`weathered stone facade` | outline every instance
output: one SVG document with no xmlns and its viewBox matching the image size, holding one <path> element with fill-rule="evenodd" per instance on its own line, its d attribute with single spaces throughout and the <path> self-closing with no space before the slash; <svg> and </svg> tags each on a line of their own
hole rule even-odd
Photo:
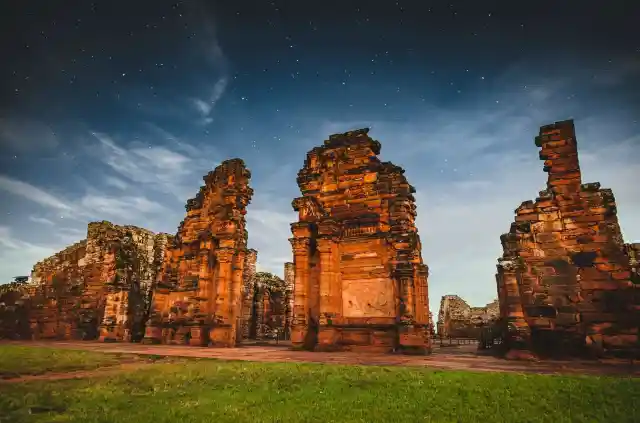
<svg viewBox="0 0 640 423">
<path fill-rule="evenodd" d="M 423 353 L 430 351 L 428 294 L 427 285 L 428 267 L 422 262 L 420 241 L 415 224 L 414 188 L 408 183 L 400 167 L 378 160 L 381 144 L 368 136 L 368 128 L 330 136 L 323 146 L 314 148 L 309 152 L 297 180 L 303 195 L 292 202 L 294 210 L 299 211 L 299 221 L 292 224 L 295 276 L 294 309 L 291 340 L 294 347 L 322 350 L 337 349 L 356 349 L 386 351 L 398 350 Z"/>
<path fill-rule="evenodd" d="M 251 323 L 250 338 L 255 339 L 261 339 L 274 336 L 276 330 L 278 333 L 278 337 L 282 338 L 286 331 L 287 317 L 290 313 L 289 303 L 293 293 L 288 288 L 285 281 L 279 277 L 267 272 L 258 272 L 255 276 L 255 284 L 253 289 L 254 295 L 254 300 L 252 306 L 252 318 Z"/>
<path fill-rule="evenodd" d="M 631 279 L 636 285 L 640 284 L 640 243 L 632 243 L 630 244 L 625 244 L 625 253 L 629 256 L 630 262 L 630 269 L 632 274 Z"/>
<path fill-rule="evenodd" d="M 14 281 L 9 283 L 0 285 L 0 339 L 31 339 L 29 321 L 30 292 L 35 290 L 28 277 L 17 277 Z"/>
<path fill-rule="evenodd" d="M 255 319 L 254 313 L 255 291 L 255 280 L 257 257 L 257 251 L 253 249 L 248 249 L 245 258 L 243 273 L 243 295 L 242 318 L 242 339 L 248 339 L 252 337 L 252 323 Z"/>
<path fill-rule="evenodd" d="M 482 328 L 496 321 L 499 317 L 500 313 L 498 299 L 492 302 L 483 307 L 472 307 L 465 301 L 457 295 L 444 295 L 441 300 L 438 318 L 438 337 L 468 338 L 478 338 Z"/>
<path fill-rule="evenodd" d="M 115 265 L 114 270 L 106 269 L 107 286 L 104 313 L 100 328 L 100 341 L 138 341 L 143 338 L 145 325 L 151 305 L 151 297 L 158 271 L 163 261 L 166 249 L 173 237 L 167 234 L 160 234 L 156 235 L 147 230 L 129 226 L 120 227 L 116 226 L 102 226 L 89 229 L 99 231 L 94 239 L 100 239 L 103 244 L 112 243 L 117 246 L 111 254 L 104 255 L 102 259 L 106 263 Z"/>
<path fill-rule="evenodd" d="M 247 232 L 245 228 L 246 208 L 254 192 L 249 186 L 250 173 L 241 159 L 232 159 L 224 162 L 203 178 L 205 182 L 195 198 L 188 200 L 186 205 L 187 215 L 179 228 L 173 244 L 168 250 L 154 291 L 152 312 L 146 328 L 145 342 L 159 343 L 186 344 L 197 346 L 211 345 L 233 347 L 242 338 L 243 318 L 243 282 L 245 258 L 247 250 Z"/>
<path fill-rule="evenodd" d="M 504 253 L 499 260 L 497 278 L 501 315 L 507 325 L 506 343 L 513 357 L 527 355 L 531 351 L 544 354 L 556 351 L 577 355 L 586 348 L 594 352 L 615 351 L 637 352 L 639 348 L 638 337 L 640 322 L 640 285 L 632 281 L 629 257 L 624 247 L 616 213 L 615 200 L 611 189 L 601 189 L 599 183 L 582 183 L 573 121 L 569 120 L 542 127 L 536 141 L 548 178 L 547 187 L 535 201 L 525 201 L 516 210 L 515 222 L 511 226 L 510 232 L 501 236 Z"/>
<path fill-rule="evenodd" d="M 295 270 L 294 263 L 290 262 L 284 263 L 284 278 L 286 289 L 289 293 L 288 298 L 288 302 L 286 319 L 284 331 L 285 335 L 285 339 L 291 339 L 291 331 L 293 315 L 294 303 L 294 292 Z"/>
<path fill-rule="evenodd" d="M 167 236 L 163 234 L 155 235 L 147 230 L 132 226 L 118 226 L 106 221 L 88 223 L 87 238 L 36 264 L 33 269 L 30 282 L 20 287 L 19 309 L 21 314 L 18 337 L 37 339 L 94 339 L 98 338 L 115 340 L 141 337 L 148 310 L 148 297 L 158 264 L 164 250 Z M 29 328 L 25 333 L 25 321 Z"/>
</svg>

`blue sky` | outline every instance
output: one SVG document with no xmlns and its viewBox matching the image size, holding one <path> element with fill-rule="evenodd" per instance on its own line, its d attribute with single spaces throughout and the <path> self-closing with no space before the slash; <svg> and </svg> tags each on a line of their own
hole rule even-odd
<svg viewBox="0 0 640 423">
<path fill-rule="evenodd" d="M 575 119 L 584 182 L 598 181 L 615 191 L 624 239 L 640 241 L 640 45 L 630 37 L 637 7 L 598 9 L 587 0 L 569 25 L 564 17 L 577 2 L 558 5 L 543 1 L 519 10 L 507 3 L 499 7 L 421 2 L 359 3 L 286 6 L 281 2 L 194 3 L 155 1 L 153 10 L 142 2 L 122 9 L 124 2 L 72 2 L 74 7 L 55 1 L 42 10 L 21 2 L 9 2 L 1 15 L 16 36 L 1 41 L 2 57 L 12 58 L 0 73 L 0 281 L 27 274 L 37 261 L 85 237 L 87 221 L 106 220 L 174 234 L 184 215 L 184 201 L 197 193 L 203 176 L 226 158 L 241 157 L 252 172 L 253 199 L 247 214 L 250 246 L 258 250 L 259 268 L 282 276 L 284 262 L 292 260 L 289 224 L 297 219 L 290 201 L 300 193 L 295 180 L 307 152 L 333 133 L 369 126 L 371 136 L 382 143 L 381 159 L 402 166 L 417 191 L 418 227 L 423 246 L 423 258 L 430 268 L 429 288 L 432 311 L 436 313 L 441 295 L 456 294 L 477 306 L 495 298 L 495 260 L 501 253 L 499 235 L 508 230 L 516 207 L 545 187 L 546 177 L 533 140 L 541 125 L 570 118 Z"/>
</svg>

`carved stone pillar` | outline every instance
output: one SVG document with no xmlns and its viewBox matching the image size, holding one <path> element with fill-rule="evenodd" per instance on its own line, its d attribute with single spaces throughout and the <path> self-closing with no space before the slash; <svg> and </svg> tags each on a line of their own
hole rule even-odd
<svg viewBox="0 0 640 423">
<path fill-rule="evenodd" d="M 285 265 L 284 273 L 287 297 L 286 299 L 287 305 L 286 311 L 287 309 L 285 328 L 285 339 L 291 339 L 291 328 L 293 316 L 294 300 L 294 288 L 295 268 L 293 263 L 287 262 Z"/>
<path fill-rule="evenodd" d="M 295 273 L 294 280 L 294 302 L 291 341 L 294 347 L 301 347 L 305 345 L 305 341 L 308 333 L 308 318 L 309 308 L 307 302 L 308 297 L 310 240 L 309 238 L 292 238 L 290 240 L 293 249 Z"/>
<path fill-rule="evenodd" d="M 212 295 L 212 285 L 210 264 L 209 247 L 208 245 L 201 245 L 199 259 L 198 286 L 198 297 L 206 299 L 204 305 L 200 304 L 199 303 L 198 308 L 202 307 L 206 309 L 210 307 Z M 204 346 L 208 343 L 206 331 L 201 325 L 197 317 L 196 320 L 190 328 L 189 345 L 194 346 Z M 201 313 L 204 310 L 199 310 L 197 314 Z"/>
<path fill-rule="evenodd" d="M 240 250 L 233 257 L 232 278 L 231 282 L 230 303 L 229 301 L 231 323 L 234 325 L 233 336 L 231 343 L 234 346 L 238 344 L 242 338 L 242 313 L 243 299 L 242 295 L 243 287 L 243 271 L 245 259 L 245 255 L 244 251 Z"/>
<path fill-rule="evenodd" d="M 221 248 L 215 251 L 218 264 L 218 271 L 216 285 L 215 316 L 213 326 L 210 330 L 210 345 L 228 347 L 235 346 L 235 334 L 233 330 L 234 324 L 229 305 L 232 288 L 232 260 L 235 252 L 233 248 Z"/>
<path fill-rule="evenodd" d="M 502 259 L 498 266 L 498 271 L 501 287 L 505 295 L 503 316 L 507 326 L 506 343 L 509 349 L 513 351 L 512 356 L 515 355 L 521 356 L 523 351 L 529 351 L 531 347 L 531 332 L 528 324 L 525 319 L 524 310 L 522 306 L 518 281 L 518 265 L 515 260 L 508 260 Z"/>
<path fill-rule="evenodd" d="M 337 343 L 339 334 L 332 322 L 341 311 L 335 306 L 341 302 L 341 298 L 335 298 L 340 293 L 335 290 L 335 279 L 334 240 L 329 237 L 325 237 L 317 239 L 317 248 L 320 254 L 320 274 L 319 278 L 320 310 L 320 314 L 318 340 L 318 349 L 329 349 Z"/>
</svg>

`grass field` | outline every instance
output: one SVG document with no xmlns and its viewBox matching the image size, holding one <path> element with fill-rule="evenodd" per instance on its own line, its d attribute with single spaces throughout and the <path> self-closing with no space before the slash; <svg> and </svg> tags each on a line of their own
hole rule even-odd
<svg viewBox="0 0 640 423">
<path fill-rule="evenodd" d="M 14 377 L 22 375 L 34 375 L 49 372 L 64 372 L 78 370 L 90 369 L 117 364 L 125 360 L 131 360 L 134 356 L 122 354 L 106 354 L 74 350 L 36 347 L 27 347 L 12 345 L 0 345 L 0 377 Z"/>
<path fill-rule="evenodd" d="M 625 378 L 585 377 L 439 371 L 404 367 L 342 366 L 314 364 L 231 362 L 208 360 L 185 360 L 178 364 L 156 364 L 116 375 L 74 380 L 0 384 L 0 422 L 110 422 L 160 423 L 167 422 L 368 422 L 553 422 L 640 422 L 640 379 Z M 20 368 L 23 373 L 38 373 L 45 369 L 66 370 L 112 364 L 115 356 L 68 350 L 0 346 L 0 361 L 2 368 Z"/>
</svg>

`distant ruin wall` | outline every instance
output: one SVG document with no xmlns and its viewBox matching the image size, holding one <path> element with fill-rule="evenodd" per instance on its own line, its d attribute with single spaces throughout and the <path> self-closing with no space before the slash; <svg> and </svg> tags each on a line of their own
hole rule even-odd
<svg viewBox="0 0 640 423">
<path fill-rule="evenodd" d="M 465 301 L 457 295 L 446 295 L 442 297 L 438 317 L 438 337 L 468 338 L 478 338 L 482 328 L 497 320 L 499 316 L 499 305 L 497 299 L 483 307 L 472 307 Z"/>
</svg>

